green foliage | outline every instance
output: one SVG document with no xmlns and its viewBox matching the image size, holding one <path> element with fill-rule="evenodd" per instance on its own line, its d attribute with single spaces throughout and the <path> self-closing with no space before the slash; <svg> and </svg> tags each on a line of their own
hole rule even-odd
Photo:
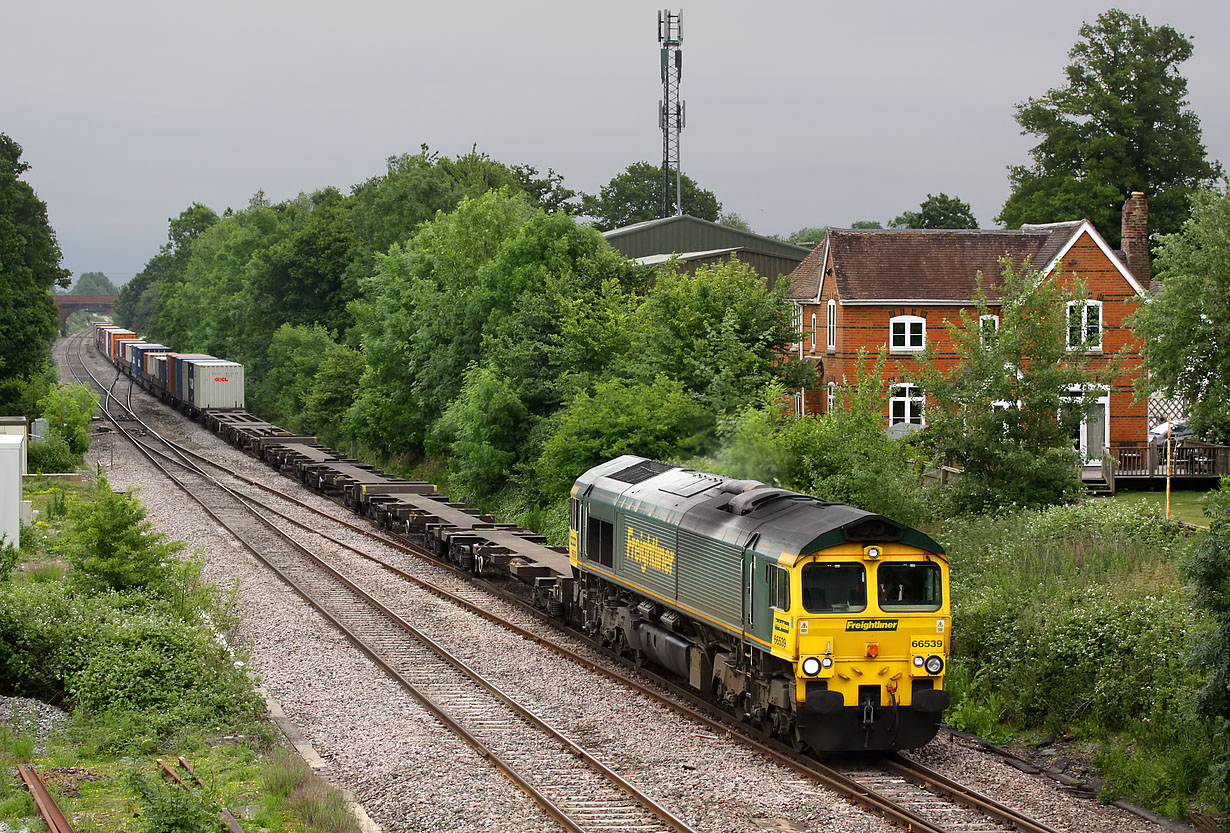
<svg viewBox="0 0 1230 833">
<path fill-rule="evenodd" d="M 582 195 L 581 213 L 594 219 L 594 226 L 604 231 L 662 217 L 662 170 L 660 166 L 645 162 L 635 162 L 600 188 L 598 195 Z M 721 211 L 721 204 L 712 192 L 702 189 L 686 174 L 681 174 L 683 213 L 702 219 L 718 222 Z M 673 168 L 670 172 L 669 207 L 668 216 L 676 213 L 676 174 Z"/>
<path fill-rule="evenodd" d="M 1084 354 L 1066 348 L 1066 303 L 1079 297 L 1079 290 L 1066 291 L 1057 277 L 1043 278 L 1026 263 L 1018 270 L 1005 260 L 1000 288 L 1001 304 L 996 310 L 989 307 L 981 275 L 974 300 L 975 313 L 962 312 L 960 321 L 946 321 L 958 363 L 946 372 L 938 363 L 933 341 L 918 359 L 918 380 L 928 399 L 926 442 L 939 460 L 964 469 L 964 474 L 948 493 L 959 509 L 981 512 L 1001 506 L 1040 506 L 1068 501 L 1081 490 L 1071 439 L 1091 404 L 1068 394 L 1073 388 L 1088 388 L 1100 380 L 1091 370 Z M 985 330 L 981 317 L 998 313 L 998 331 Z"/>
<path fill-rule="evenodd" d="M 1230 294 L 1230 192 L 1224 188 L 1201 190 L 1191 198 L 1191 215 L 1178 233 L 1160 237 L 1155 267 L 1163 289 L 1129 319 L 1129 325 L 1144 338 L 1148 375 L 1143 381 L 1151 388 L 1188 402 L 1192 416 L 1191 425 L 1204 436 L 1230 442 L 1230 418 L 1223 404 L 1230 398 L 1230 347 L 1223 336 L 1230 327 L 1230 313 L 1224 301 Z"/>
<path fill-rule="evenodd" d="M 1209 673 L 1208 679 L 1198 696 L 1198 707 L 1204 716 L 1222 721 L 1230 728 L 1230 479 L 1223 477 L 1218 490 L 1210 495 L 1204 507 L 1210 521 L 1210 531 L 1184 564 L 1185 575 L 1191 580 L 1195 594 L 1195 604 L 1212 618 L 1213 626 L 1197 643 L 1196 662 Z"/>
<path fill-rule="evenodd" d="M 69 294 L 78 295 L 117 295 L 118 289 L 103 272 L 85 272 L 80 275 L 69 290 Z"/>
<path fill-rule="evenodd" d="M 692 275 L 663 271 L 649 291 L 640 313 L 644 327 L 642 357 L 652 373 L 669 375 L 677 379 L 713 413 L 733 410 L 755 400 L 758 391 L 772 379 L 783 378 L 793 386 L 809 384 L 811 368 L 787 352 L 796 336 L 785 299 L 785 281 L 770 291 L 752 268 L 732 258 L 725 262 L 700 268 Z"/>
<path fill-rule="evenodd" d="M 58 318 L 51 295 L 52 287 L 67 286 L 69 273 L 60 266 L 61 254 L 55 233 L 48 222 L 46 208 L 29 184 L 20 179 L 30 166 L 21 160 L 22 147 L 7 135 L 0 133 L 0 284 L 3 288 L 3 301 L 0 305 L 0 413 L 29 413 L 26 389 L 49 363 L 51 343 L 58 329 Z"/>
<path fill-rule="evenodd" d="M 154 531 L 143 507 L 133 496 L 112 492 L 105 477 L 101 477 L 90 498 L 71 515 L 54 547 L 55 551 L 66 557 L 74 568 L 73 579 L 90 588 L 121 590 L 165 585 L 174 573 L 169 558 L 184 548 L 182 543 L 168 541 L 162 533 Z"/>
<path fill-rule="evenodd" d="M 827 232 L 827 228 L 823 227 L 805 227 L 797 230 L 785 238 L 785 241 L 791 243 L 798 245 L 808 244 L 812 246 L 818 245 L 824 238 Z M 879 227 L 878 222 L 876 227 Z"/>
<path fill-rule="evenodd" d="M 144 810 L 138 815 L 137 833 L 214 833 L 218 828 L 218 808 L 212 796 L 204 789 L 186 789 L 167 780 L 152 776 L 135 768 L 128 772 L 125 780 L 128 787 L 140 800 Z"/>
<path fill-rule="evenodd" d="M 51 434 L 44 439 L 31 441 L 27 448 L 27 463 L 30 473 L 60 473 L 73 471 L 81 463 L 81 455 L 75 454 L 63 437 L 57 434 Z"/>
<path fill-rule="evenodd" d="M 731 211 L 725 211 L 720 214 L 717 222 L 726 227 L 735 229 L 751 233 L 754 233 L 750 225 L 742 216 L 735 212 Z"/>
<path fill-rule="evenodd" d="M 883 225 L 879 221 L 871 220 L 857 220 L 850 223 L 850 228 L 855 229 L 862 229 L 867 230 L 882 229 Z"/>
<path fill-rule="evenodd" d="M 518 452 L 531 421 L 530 414 L 507 380 L 491 368 L 472 366 L 466 375 L 466 381 L 460 395 L 449 405 L 437 426 L 437 433 L 446 439 L 449 451 L 447 471 L 451 483 L 456 484 L 468 495 L 481 500 L 489 497 L 505 485 L 507 476 L 518 459 Z"/>
<path fill-rule="evenodd" d="M 837 389 L 838 406 L 822 416 L 809 415 L 796 420 L 785 388 L 779 383 L 771 383 L 762 390 L 760 401 L 721 421 L 722 447 L 713 460 L 697 461 L 696 465 L 737 478 L 751 478 L 876 512 L 913 526 L 923 525 L 932 515 L 932 491 L 920 487 L 919 474 L 910 460 L 915 453 L 908 441 L 889 437 L 883 428 L 884 394 L 878 380 L 886 357 L 881 356 L 872 370 L 867 373 L 865 356 L 860 358 L 855 385 Z"/>
<path fill-rule="evenodd" d="M 979 225 L 969 204 L 942 192 L 937 195 L 928 194 L 917 211 L 905 211 L 892 220 L 889 225 L 894 228 L 925 229 L 977 229 Z M 863 227 L 878 228 L 878 224 Z"/>
<path fill-rule="evenodd" d="M 625 454 L 634 454 L 654 459 L 667 459 L 680 454 L 695 453 L 712 426 L 712 417 L 705 412 L 678 381 L 660 376 L 648 383 L 613 379 L 596 383 L 592 394 L 579 391 L 554 418 L 554 430 L 546 441 L 535 468 L 545 496 L 552 498 L 567 492 L 577 475 L 600 462 Z"/>
<path fill-rule="evenodd" d="M 1119 208 L 1134 189 L 1148 194 L 1152 230 L 1165 234 L 1178 231 L 1186 214 L 1188 193 L 1220 175 L 1220 167 L 1207 161 L 1198 117 L 1187 108 L 1187 83 L 1177 67 L 1193 55 L 1192 41 L 1169 26 L 1151 26 L 1144 17 L 1112 9 L 1080 27 L 1080 39 L 1070 51 L 1066 85 L 1018 105 L 1016 118 L 1024 133 L 1041 138 L 1031 152 L 1032 164 L 1010 167 L 1012 192 L 997 219 L 1012 229 L 1023 224 L 1090 219 L 1114 248 L 1119 242 Z"/>
<path fill-rule="evenodd" d="M 39 403 L 46 421 L 49 436 L 62 439 L 78 462 L 89 447 L 88 424 L 98 404 L 98 396 L 86 385 L 58 385 L 50 389 Z"/>
<path fill-rule="evenodd" d="M 1203 683 L 1203 675 L 1190 664 L 1191 641 L 1207 633 L 1208 619 L 1192 607 L 1177 565 L 1188 560 L 1195 543 L 1176 523 L 1163 520 L 1152 508 L 1103 500 L 1042 510 L 970 516 L 946 523 L 939 536 L 951 558 L 954 652 L 948 683 L 954 693 L 954 708 L 945 718 L 972 731 L 1047 731 L 1101 743 L 1099 761 L 1108 780 L 1107 795 L 1125 794 L 1156 809 L 1178 816 L 1191 795 L 1225 803 L 1226 790 L 1218 781 L 1226 734 L 1218 723 L 1191 713 L 1192 692 Z"/>
</svg>

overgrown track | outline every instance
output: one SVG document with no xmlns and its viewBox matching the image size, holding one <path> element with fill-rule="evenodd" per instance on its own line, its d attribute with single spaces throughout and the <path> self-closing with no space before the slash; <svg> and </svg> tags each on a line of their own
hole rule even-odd
<svg viewBox="0 0 1230 833">
<path fill-rule="evenodd" d="M 830 763 L 799 754 L 750 727 L 732 722 L 728 716 L 688 690 L 641 667 L 629 674 L 598 662 L 527 625 L 559 625 L 515 594 L 486 582 L 475 582 L 472 576 L 434 558 L 430 553 L 369 526 L 323 511 L 265 483 L 244 476 L 222 464 L 158 437 L 158 443 L 125 433 L 150 458 L 199 474 L 208 466 L 222 478 L 248 488 L 260 490 L 296 508 L 311 512 L 317 523 L 309 524 L 249 494 L 236 497 L 271 522 L 273 518 L 312 533 L 379 566 L 382 570 L 514 632 L 590 670 L 603 675 L 725 735 L 730 735 L 780 765 L 843 795 L 857 805 L 882 815 L 903 829 L 933 833 L 956 830 L 976 832 L 1013 829 L 1035 833 L 1054 833 L 1053 829 L 899 755 L 880 755 Z M 454 577 L 444 580 L 417 575 L 320 530 L 321 523 L 338 525 L 342 531 L 356 533 L 446 569 Z M 492 613 L 484 602 L 490 592 L 519 607 L 526 618 L 516 622 Z M 569 630 L 569 636 L 602 650 L 583 636 Z M 634 671 L 633 663 L 613 657 L 625 670 Z M 137 419 L 130 409 L 125 410 L 127 420 Z M 140 422 L 151 438 L 158 434 Z M 398 618 L 396 628 L 411 627 Z M 166 451 L 158 450 L 155 444 L 163 444 Z"/>
</svg>

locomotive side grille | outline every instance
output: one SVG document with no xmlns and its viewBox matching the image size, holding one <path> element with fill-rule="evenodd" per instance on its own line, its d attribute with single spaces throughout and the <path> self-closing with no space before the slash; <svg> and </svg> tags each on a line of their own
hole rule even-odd
<svg viewBox="0 0 1230 833">
<path fill-rule="evenodd" d="M 650 460 L 644 460 L 610 475 L 609 478 L 630 484 L 636 484 L 662 473 L 670 470 L 676 467 L 661 462 Z"/>
</svg>

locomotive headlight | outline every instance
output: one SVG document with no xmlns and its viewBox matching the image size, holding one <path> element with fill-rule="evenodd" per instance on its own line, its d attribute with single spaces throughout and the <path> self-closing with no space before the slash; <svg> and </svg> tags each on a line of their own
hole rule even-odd
<svg viewBox="0 0 1230 833">
<path fill-rule="evenodd" d="M 924 657 L 920 655 L 913 655 L 913 662 L 914 666 L 921 668 L 924 664 Z"/>
<path fill-rule="evenodd" d="M 833 667 L 833 661 L 832 657 L 826 656 L 821 660 L 822 667 L 826 669 Z"/>
<path fill-rule="evenodd" d="M 940 656 L 932 655 L 925 660 L 925 668 L 928 673 L 934 675 L 938 675 L 943 671 L 944 665 L 944 661 Z"/>
<path fill-rule="evenodd" d="M 802 661 L 801 667 L 804 674 L 808 676 L 815 676 L 821 671 L 821 661 L 815 657 L 808 657 Z"/>
</svg>

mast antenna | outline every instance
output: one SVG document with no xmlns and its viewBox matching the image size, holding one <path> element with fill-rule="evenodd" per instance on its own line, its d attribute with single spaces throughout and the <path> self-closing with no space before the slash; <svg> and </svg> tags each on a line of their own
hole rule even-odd
<svg viewBox="0 0 1230 833">
<path fill-rule="evenodd" d="M 676 14 L 667 9 L 658 12 L 658 40 L 660 44 L 660 68 L 663 87 L 663 97 L 659 105 L 659 125 L 663 133 L 662 190 L 661 216 L 665 218 L 671 214 L 670 186 L 673 169 L 676 193 L 675 214 L 683 214 L 680 163 L 680 132 L 684 128 L 686 119 L 686 103 L 679 99 L 679 88 L 682 71 L 682 8 Z"/>
</svg>

